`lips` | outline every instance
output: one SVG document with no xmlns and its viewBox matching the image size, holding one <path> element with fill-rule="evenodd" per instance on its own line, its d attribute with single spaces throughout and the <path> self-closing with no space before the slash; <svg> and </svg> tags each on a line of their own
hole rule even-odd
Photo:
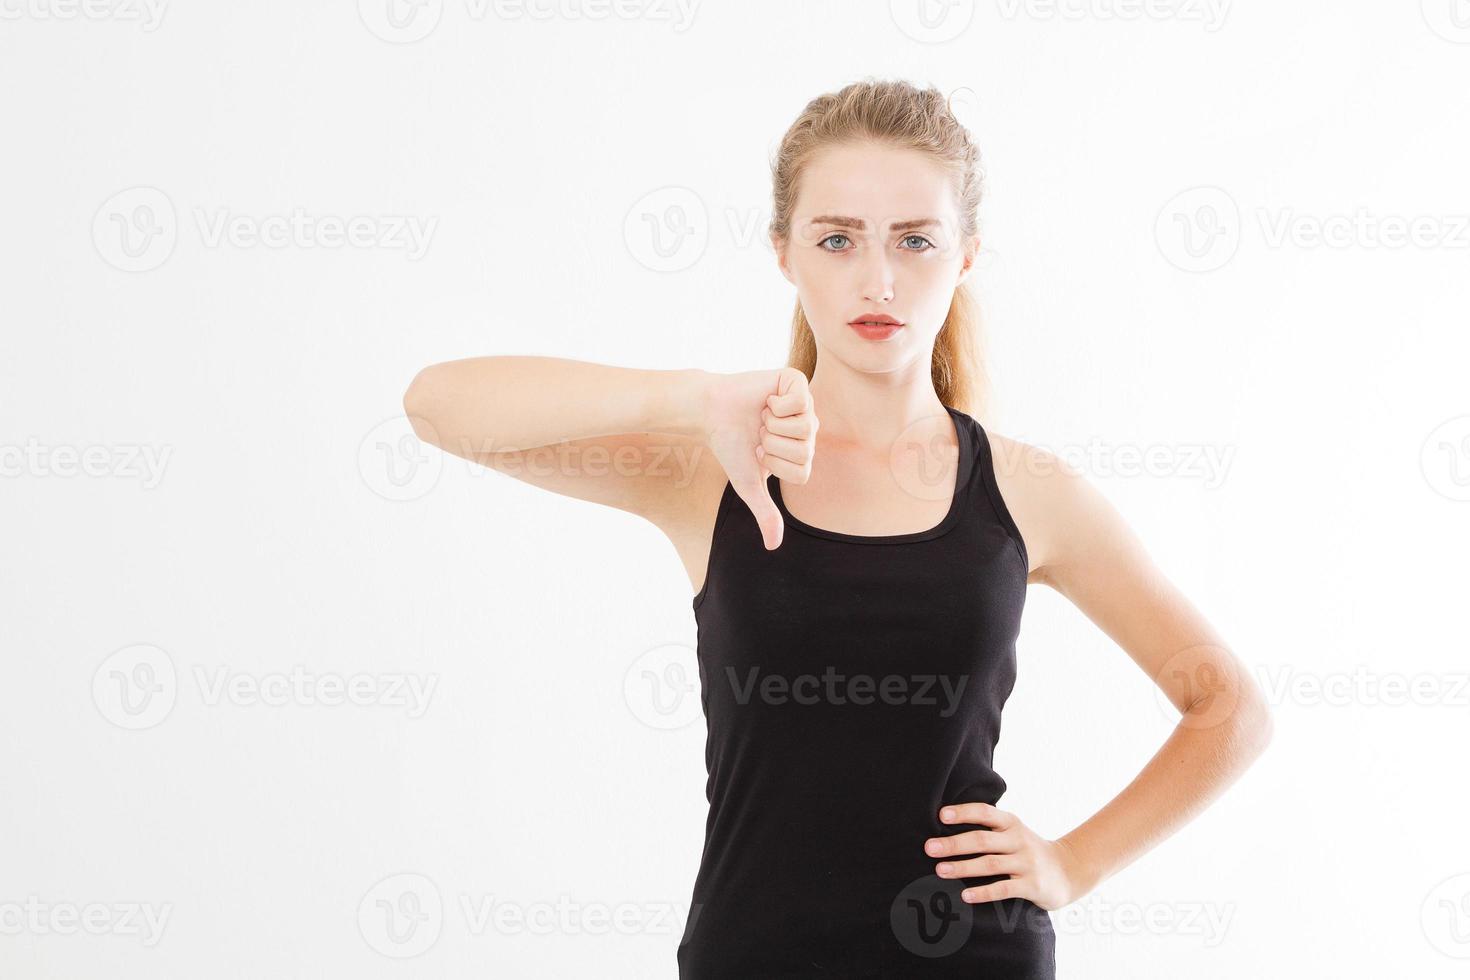
<svg viewBox="0 0 1470 980">
<path fill-rule="evenodd" d="M 902 322 L 886 314 L 870 313 L 861 315 L 849 321 L 852 326 L 901 326 Z"/>
</svg>

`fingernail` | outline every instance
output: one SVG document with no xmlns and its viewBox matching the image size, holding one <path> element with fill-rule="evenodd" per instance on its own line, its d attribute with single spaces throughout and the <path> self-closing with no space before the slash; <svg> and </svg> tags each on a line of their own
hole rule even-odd
<svg viewBox="0 0 1470 980">
<path fill-rule="evenodd" d="M 951 808 L 947 808 L 941 811 L 942 818 L 946 820 L 951 820 L 955 818 L 955 811 Z"/>
<path fill-rule="evenodd" d="M 940 863 L 936 869 L 938 874 L 944 875 L 950 873 L 953 869 L 953 865 L 949 863 Z"/>
</svg>

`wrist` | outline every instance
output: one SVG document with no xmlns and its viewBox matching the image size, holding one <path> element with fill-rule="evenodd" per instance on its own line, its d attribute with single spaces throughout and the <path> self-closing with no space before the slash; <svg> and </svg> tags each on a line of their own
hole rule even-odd
<svg viewBox="0 0 1470 980">
<path fill-rule="evenodd" d="M 1102 868 L 1095 862 L 1090 859 L 1085 849 L 1068 835 L 1064 835 L 1055 842 L 1066 856 L 1068 878 L 1072 882 L 1074 893 L 1073 900 L 1083 897 L 1097 887 L 1106 875 Z"/>
<path fill-rule="evenodd" d="M 702 440 L 706 433 L 707 408 L 710 373 L 701 369 L 675 369 L 667 372 L 663 384 L 654 386 L 658 393 L 649 413 L 651 430 L 681 435 Z"/>
</svg>

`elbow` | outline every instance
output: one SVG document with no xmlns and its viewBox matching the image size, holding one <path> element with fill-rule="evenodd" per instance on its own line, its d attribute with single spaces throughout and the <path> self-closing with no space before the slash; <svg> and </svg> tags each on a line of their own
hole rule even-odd
<svg viewBox="0 0 1470 980">
<path fill-rule="evenodd" d="M 1238 742 L 1248 747 L 1249 754 L 1253 758 L 1259 757 L 1270 744 L 1274 736 L 1274 725 L 1273 712 L 1269 703 L 1260 692 L 1256 691 L 1253 696 L 1246 698 L 1242 703 L 1235 726 L 1236 736 Z"/>
</svg>

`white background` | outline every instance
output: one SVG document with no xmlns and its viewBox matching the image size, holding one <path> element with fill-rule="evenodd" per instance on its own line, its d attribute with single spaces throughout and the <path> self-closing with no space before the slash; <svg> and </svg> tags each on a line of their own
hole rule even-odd
<svg viewBox="0 0 1470 980">
<path fill-rule="evenodd" d="M 1059 976 L 1082 978 L 1463 976 L 1470 959 L 1470 863 L 1462 757 L 1470 720 L 1463 600 L 1470 529 L 1470 393 L 1465 382 L 1470 140 L 1470 7 L 1462 0 L 1393 3 L 984 2 L 625 4 L 622 8 L 432 0 L 394 21 L 374 2 L 210 4 L 0 0 L 0 245 L 3 681 L 0 685 L 0 973 L 7 977 L 670 977 L 705 825 L 703 727 L 692 679 L 690 586 L 670 544 L 634 516 L 551 495 L 414 444 L 400 415 L 404 387 L 424 364 L 476 354 L 536 353 L 644 367 L 745 370 L 782 364 L 793 297 L 765 245 L 771 149 L 807 99 L 869 74 L 939 86 L 977 136 L 987 172 L 982 275 L 997 431 L 1076 457 L 1253 671 L 1277 710 L 1270 751 L 1206 814 L 1070 909 L 1056 912 Z M 1019 649 L 1020 673 L 995 763 L 1011 787 L 1002 804 L 1049 837 L 1067 832 L 1124 787 L 1168 733 L 1175 717 L 1124 654 L 1062 598 L 1032 587 Z M 295 670 L 311 683 L 361 684 L 359 703 L 319 704 L 311 687 L 270 695 Z M 249 235 L 295 213 L 328 225 L 266 245 Z M 358 244 L 333 244 L 331 223 L 357 218 Z M 417 706 L 394 683 L 433 683 Z M 152 931 L 129 903 L 167 917 Z M 414 249 L 395 227 L 427 231 Z"/>
</svg>

